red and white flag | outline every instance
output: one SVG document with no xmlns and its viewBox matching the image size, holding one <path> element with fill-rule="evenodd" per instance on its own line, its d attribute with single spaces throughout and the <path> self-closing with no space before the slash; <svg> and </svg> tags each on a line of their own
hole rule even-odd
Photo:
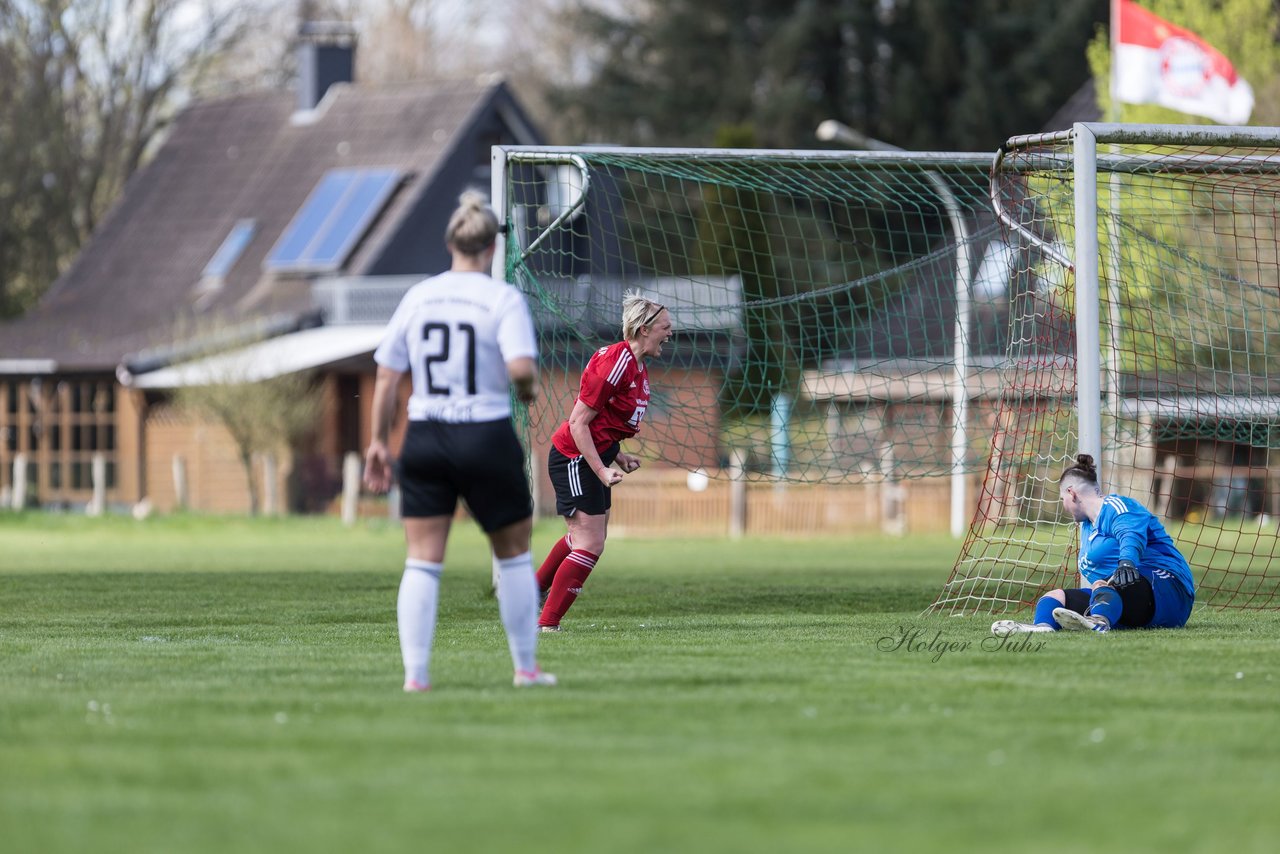
<svg viewBox="0 0 1280 854">
<path fill-rule="evenodd" d="M 1253 90 L 1223 55 L 1194 33 L 1163 20 L 1130 0 L 1114 0 L 1119 4 L 1116 17 L 1115 51 L 1113 56 L 1114 94 L 1118 101 L 1136 104 L 1153 103 L 1186 113 L 1206 117 L 1223 124 L 1240 125 L 1247 123 L 1254 104 Z"/>
</svg>

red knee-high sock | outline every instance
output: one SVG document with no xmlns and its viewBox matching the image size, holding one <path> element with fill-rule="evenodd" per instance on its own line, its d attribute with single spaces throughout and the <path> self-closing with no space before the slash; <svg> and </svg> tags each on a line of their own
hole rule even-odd
<svg viewBox="0 0 1280 854">
<path fill-rule="evenodd" d="M 539 620 L 539 626 L 558 626 L 561 620 L 581 592 L 584 583 L 598 559 L 598 555 L 574 548 L 564 560 L 555 574 L 554 581 Z"/>
<path fill-rule="evenodd" d="M 550 588 L 559 567 L 572 550 L 569 534 L 567 534 L 555 543 L 544 561 L 536 573 L 537 582 L 540 591 L 545 592 Z"/>
</svg>

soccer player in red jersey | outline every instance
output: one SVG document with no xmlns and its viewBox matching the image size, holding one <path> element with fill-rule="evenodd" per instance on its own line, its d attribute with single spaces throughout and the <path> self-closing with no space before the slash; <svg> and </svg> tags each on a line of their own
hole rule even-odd
<svg viewBox="0 0 1280 854">
<path fill-rule="evenodd" d="M 554 432 L 547 465 L 557 498 L 557 512 L 566 519 L 568 534 L 555 544 L 537 572 L 537 582 L 546 599 L 538 622 L 543 632 L 559 631 L 561 620 L 581 592 L 586 579 L 603 553 L 611 503 L 611 488 L 640 467 L 640 458 L 621 452 L 619 441 L 637 434 L 651 398 L 645 359 L 659 356 L 673 329 L 667 308 L 634 292 L 625 295 L 622 308 L 622 341 L 595 351 L 583 370 L 578 397 L 567 420 Z"/>
</svg>

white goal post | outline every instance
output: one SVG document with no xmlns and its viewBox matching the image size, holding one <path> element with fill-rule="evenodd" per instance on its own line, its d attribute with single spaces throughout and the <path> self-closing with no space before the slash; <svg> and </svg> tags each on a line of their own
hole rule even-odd
<svg viewBox="0 0 1280 854">
<path fill-rule="evenodd" d="M 671 302 L 677 330 L 690 330 L 733 371 L 744 361 L 777 360 L 763 372 L 789 375 L 753 378 L 731 389 L 738 397 L 724 408 L 772 413 L 771 439 L 759 450 L 777 481 L 847 484 L 873 478 L 910 478 L 921 472 L 949 478 L 950 531 L 958 538 L 968 529 L 971 480 L 982 464 L 969 405 L 977 390 L 972 367 L 976 360 L 989 376 L 999 369 L 997 356 L 973 352 L 972 307 L 976 256 L 995 230 L 985 194 L 990 157 L 978 153 L 494 146 L 491 196 L 504 228 L 493 272 L 536 297 L 535 313 L 552 322 L 575 323 L 596 311 L 594 296 L 610 295 L 621 283 L 654 289 Z M 925 300 L 934 339 L 913 349 L 891 339 L 910 335 L 903 321 L 868 320 L 866 302 L 886 312 L 912 310 L 908 302 L 875 292 L 913 289 Z M 892 428 L 871 417 L 879 438 L 851 440 L 843 427 L 819 436 L 815 401 L 828 401 L 830 424 L 879 405 L 898 406 Z M 924 414 L 907 412 L 914 405 L 946 408 L 945 446 L 925 463 L 920 458 L 921 437 L 910 447 L 892 431 L 939 436 Z M 776 348 L 752 345 L 762 324 L 792 339 Z M 722 419 L 685 427 L 688 432 L 714 434 Z M 751 443 L 752 427 L 737 424 L 733 429 Z M 722 387 L 705 394 L 723 401 L 731 393 Z M 701 460 L 674 459 L 679 466 L 705 467 Z M 673 431 L 667 435 L 678 445 L 688 437 Z M 846 306 L 858 329 L 839 315 Z"/>
<path fill-rule="evenodd" d="M 977 516 L 955 569 L 932 608 L 951 613 L 1000 612 L 1028 605 L 1045 589 L 1074 582 L 1074 527 L 1057 508 L 1056 477 L 1081 451 L 1097 458 L 1105 487 L 1159 507 L 1196 572 L 1201 603 L 1242 608 L 1276 608 L 1280 584 L 1275 518 L 1280 506 L 1280 252 L 1280 128 L 1081 123 L 1063 132 L 1013 137 L 995 155 L 990 198 L 1004 228 L 1026 249 L 1023 274 L 1033 282 L 1014 321 L 1031 331 L 1011 339 L 1009 380 Z"/>
</svg>

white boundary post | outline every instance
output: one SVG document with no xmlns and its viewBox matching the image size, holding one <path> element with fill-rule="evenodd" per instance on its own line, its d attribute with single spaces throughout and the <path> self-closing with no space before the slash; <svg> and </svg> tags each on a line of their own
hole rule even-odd
<svg viewBox="0 0 1280 854">
<path fill-rule="evenodd" d="M 272 516 L 280 514 L 279 489 L 279 469 L 278 458 L 274 452 L 267 452 L 262 457 L 263 497 L 264 495 L 263 508 L 264 515 Z"/>
<path fill-rule="evenodd" d="M 93 517 L 102 516 L 105 510 L 106 497 L 106 456 L 100 452 L 92 455 L 91 464 L 92 497 L 86 509 L 86 515 Z"/>
<path fill-rule="evenodd" d="M 14 456 L 12 464 L 12 483 L 11 504 L 12 510 L 21 511 L 26 507 L 27 495 L 27 457 L 25 453 L 19 452 Z"/>
<path fill-rule="evenodd" d="M 363 463 L 358 453 L 351 451 L 344 456 L 343 467 L 341 511 L 342 525 L 349 527 L 355 524 L 358 516 L 358 504 Z"/>
<path fill-rule="evenodd" d="M 746 531 L 747 519 L 747 488 L 745 476 L 746 455 L 742 449 L 734 447 L 730 453 L 729 485 L 730 497 L 729 524 L 728 535 L 730 539 L 737 540 L 742 538 Z"/>
<path fill-rule="evenodd" d="M 172 476 L 175 499 L 175 509 L 179 511 L 187 511 L 190 505 L 189 484 L 186 458 L 180 454 L 174 454 L 172 458 Z"/>
<path fill-rule="evenodd" d="M 1078 453 L 1092 454 L 1101 472 L 1102 464 L 1100 306 L 1099 291 L 1099 254 L 1097 192 L 1097 141 L 1092 129 L 1084 123 L 1076 123 L 1073 128 L 1074 168 L 1075 244 L 1076 381 L 1077 385 Z"/>
</svg>

